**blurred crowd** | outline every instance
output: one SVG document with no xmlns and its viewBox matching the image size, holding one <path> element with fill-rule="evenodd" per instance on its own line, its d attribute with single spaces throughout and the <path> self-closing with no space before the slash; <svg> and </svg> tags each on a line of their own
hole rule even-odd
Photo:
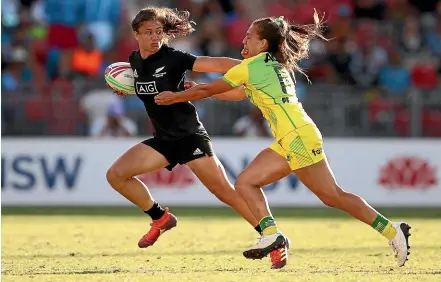
<svg viewBox="0 0 441 282">
<path fill-rule="evenodd" d="M 240 57 L 243 36 L 253 20 L 260 17 L 282 15 L 290 21 L 301 24 L 311 22 L 314 8 L 323 13 L 327 22 L 325 33 L 330 42 L 312 41 L 310 59 L 301 62 L 313 84 L 309 86 L 301 76 L 297 75 L 297 95 L 311 113 L 317 113 L 317 122 L 320 128 L 320 112 L 327 112 L 326 107 L 340 107 L 350 124 L 364 115 L 366 122 L 352 123 L 355 129 L 366 123 L 367 135 L 386 133 L 390 135 L 411 136 L 412 122 L 416 115 L 420 136 L 441 136 L 441 110 L 439 101 L 441 85 L 441 0 L 252 0 L 221 0 L 217 1 L 199 0 L 151 1 L 129 0 L 1 0 L 2 14 L 2 71 L 1 78 L 2 100 L 2 135 L 66 135 L 127 136 L 151 134 L 152 128 L 140 102 L 134 97 L 120 99 L 104 87 L 103 70 L 112 62 L 127 61 L 128 54 L 137 48 L 130 26 L 130 20 L 140 8 L 149 5 L 163 5 L 188 10 L 197 24 L 195 34 L 171 42 L 173 47 L 198 55 Z M 196 104 L 201 118 L 212 134 L 247 136 L 252 137 L 270 135 L 267 125 L 255 109 L 244 103 L 231 107 L 227 117 L 213 116 L 213 108 L 222 109 L 223 103 L 202 102 Z M 318 89 L 338 88 L 333 95 L 347 94 L 320 105 L 323 90 L 315 90 L 314 85 L 326 86 Z M 190 73 L 187 79 L 205 83 L 217 78 L 219 74 Z M 349 107 L 342 106 L 348 94 L 354 101 Z M 350 131 L 342 129 L 342 135 Z"/>
</svg>

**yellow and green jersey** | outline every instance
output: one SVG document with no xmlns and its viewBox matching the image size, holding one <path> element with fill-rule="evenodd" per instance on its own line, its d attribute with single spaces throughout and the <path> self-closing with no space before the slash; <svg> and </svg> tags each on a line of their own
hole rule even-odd
<svg viewBox="0 0 441 282">
<path fill-rule="evenodd" d="M 265 52 L 255 56 L 244 60 L 238 65 L 232 68 L 224 75 L 223 79 L 233 87 L 238 87 L 244 84 L 246 93 L 251 102 L 261 110 L 263 115 L 270 125 L 274 137 L 279 140 L 292 131 L 307 124 L 313 124 L 313 122 L 304 110 L 301 104 L 296 97 L 294 82 L 288 70 L 275 59 L 271 54 Z"/>
</svg>

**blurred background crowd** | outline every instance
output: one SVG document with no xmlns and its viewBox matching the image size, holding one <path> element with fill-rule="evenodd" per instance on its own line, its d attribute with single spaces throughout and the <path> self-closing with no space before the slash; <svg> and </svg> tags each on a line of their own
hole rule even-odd
<svg viewBox="0 0 441 282">
<path fill-rule="evenodd" d="M 188 10 L 197 24 L 195 34 L 173 41 L 171 46 L 198 55 L 240 57 L 243 36 L 252 21 L 258 17 L 282 15 L 297 24 L 312 22 L 313 8 L 325 13 L 328 27 L 325 32 L 330 42 L 312 41 L 310 59 L 301 62 L 313 84 L 309 84 L 297 73 L 297 94 L 310 116 L 314 119 L 325 136 L 406 136 L 441 137 L 441 0 L 191 0 L 1 0 L 1 44 L 2 136 L 76 135 L 107 136 L 124 136 L 151 135 L 152 127 L 141 102 L 134 96 L 121 99 L 106 88 L 103 76 L 104 69 L 114 61 L 128 61 L 128 54 L 138 48 L 130 27 L 130 21 L 140 8 L 150 5 L 168 6 Z M 254 137 L 269 136 L 270 132 L 260 113 L 248 101 L 236 102 L 224 102 L 208 99 L 195 103 L 200 117 L 211 135 Z M 205 83 L 217 78 L 218 74 L 189 73 L 187 79 Z"/>
</svg>

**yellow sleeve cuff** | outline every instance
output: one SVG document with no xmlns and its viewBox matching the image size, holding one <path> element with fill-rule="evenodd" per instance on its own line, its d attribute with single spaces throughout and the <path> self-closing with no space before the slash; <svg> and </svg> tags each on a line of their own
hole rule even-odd
<svg viewBox="0 0 441 282">
<path fill-rule="evenodd" d="M 225 77 L 224 75 L 222 78 L 222 79 L 230 85 L 235 88 L 236 88 L 240 85 L 236 85 Z"/>
</svg>

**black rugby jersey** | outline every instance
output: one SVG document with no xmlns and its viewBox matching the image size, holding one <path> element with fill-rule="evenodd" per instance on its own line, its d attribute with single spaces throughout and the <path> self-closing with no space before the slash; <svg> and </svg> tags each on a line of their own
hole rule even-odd
<svg viewBox="0 0 441 282">
<path fill-rule="evenodd" d="M 154 100 L 154 96 L 163 91 L 171 91 L 175 92 L 184 90 L 185 74 L 187 70 L 192 70 L 196 58 L 194 55 L 163 45 L 159 51 L 145 59 L 141 57 L 139 50 L 132 52 L 128 58 L 134 73 L 136 94 L 143 102 L 154 127 L 155 131 L 154 136 L 166 140 L 173 140 L 182 138 L 194 134 L 209 136 L 200 121 L 196 112 L 194 105 L 189 102 L 179 103 L 166 106 L 162 105 L 157 105 Z"/>
</svg>

